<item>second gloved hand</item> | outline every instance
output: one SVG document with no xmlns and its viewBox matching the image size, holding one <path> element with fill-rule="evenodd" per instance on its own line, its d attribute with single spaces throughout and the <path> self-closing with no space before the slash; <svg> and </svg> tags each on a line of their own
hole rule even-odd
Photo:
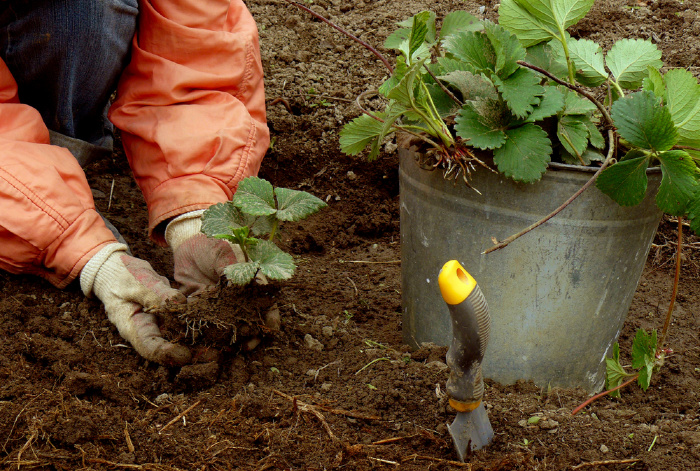
<svg viewBox="0 0 700 471">
<path fill-rule="evenodd" d="M 149 360 L 166 365 L 183 365 L 191 361 L 191 353 L 187 347 L 170 343 L 163 338 L 152 311 L 165 307 L 167 302 L 178 304 L 185 304 L 186 300 L 182 293 L 170 287 L 169 281 L 156 273 L 148 262 L 131 256 L 126 253 L 126 245 L 114 243 L 104 247 L 90 259 L 81 272 L 80 279 L 81 288 L 85 295 L 94 294 L 103 303 L 109 319 L 118 329 L 120 335 L 132 345 L 140 355 Z"/>
<path fill-rule="evenodd" d="M 174 257 L 174 278 L 180 285 L 180 291 L 188 296 L 196 296 L 217 285 L 225 267 L 244 259 L 241 251 L 226 241 L 218 239 L 211 239 L 201 232 L 201 210 L 188 213 L 179 216 L 169 223 L 165 232 L 166 241 L 173 251 Z"/>
</svg>

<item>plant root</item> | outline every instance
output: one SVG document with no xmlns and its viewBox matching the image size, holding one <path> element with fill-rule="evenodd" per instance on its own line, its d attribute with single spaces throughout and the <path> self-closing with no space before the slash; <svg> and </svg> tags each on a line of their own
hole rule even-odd
<svg viewBox="0 0 700 471">
<path fill-rule="evenodd" d="M 287 399 L 292 401 L 293 405 L 293 409 L 297 410 L 300 412 L 305 412 L 315 416 L 321 423 L 324 429 L 332 440 L 337 443 L 339 440 L 335 435 L 321 412 L 317 410 L 317 408 L 312 405 L 308 404 L 297 399 L 296 397 L 290 396 L 277 390 L 274 390 L 274 394 L 275 393 Z"/>
</svg>

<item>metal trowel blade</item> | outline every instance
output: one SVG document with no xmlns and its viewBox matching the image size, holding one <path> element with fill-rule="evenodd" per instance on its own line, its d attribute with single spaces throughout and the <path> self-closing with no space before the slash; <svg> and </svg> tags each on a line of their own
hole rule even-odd
<svg viewBox="0 0 700 471">
<path fill-rule="evenodd" d="M 494 433 L 486 411 L 483 402 L 471 412 L 463 412 L 457 413 L 456 417 L 452 424 L 447 426 L 453 441 L 460 461 L 464 462 L 466 455 L 472 451 L 480 449 L 490 443 L 493 439 Z"/>
</svg>

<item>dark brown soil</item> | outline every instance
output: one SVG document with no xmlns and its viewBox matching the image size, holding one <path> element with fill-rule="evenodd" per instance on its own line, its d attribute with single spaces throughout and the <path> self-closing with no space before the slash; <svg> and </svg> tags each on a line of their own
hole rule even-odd
<svg viewBox="0 0 700 471">
<path fill-rule="evenodd" d="M 283 243 L 296 257 L 299 268 L 292 282 L 243 289 L 226 288 L 192 306 L 187 314 L 165 318 L 164 331 L 173 340 L 213 349 L 199 363 L 178 369 L 147 363 L 123 342 L 96 300 L 86 300 L 75 283 L 63 292 L 36 278 L 0 274 L 0 469 L 89 470 L 138 469 L 146 470 L 387 469 L 418 470 L 460 469 L 445 425 L 455 417 L 445 398 L 445 347 L 427 347 L 411 353 L 401 341 L 398 186 L 397 161 L 390 142 L 377 163 L 344 156 L 338 150 L 339 127 L 358 113 L 352 102 L 358 93 L 377 87 L 387 72 L 372 55 L 333 30 L 281 0 L 251 0 L 246 2 L 259 23 L 269 101 L 283 97 L 291 106 L 291 114 L 279 101 L 268 108 L 273 143 L 260 174 L 276 185 L 307 190 L 328 201 L 329 207 L 303 224 L 287 225 Z M 690 236 L 683 254 L 683 273 L 668 344 L 674 350 L 646 393 L 630 387 L 620 400 L 603 399 L 573 418 L 570 411 L 588 396 L 580 390 L 545 390 L 528 383 L 506 386 L 488 382 L 485 399 L 496 436 L 492 445 L 472 456 L 466 469 L 484 470 L 577 469 L 691 470 L 700 468 L 700 241 Z M 661 46 L 667 64 L 700 73 L 700 6 L 689 0 L 603 0 L 571 33 L 608 45 L 622 37 L 650 38 Z M 147 241 L 145 206 L 120 153 L 112 161 L 96 163 L 87 172 L 99 206 L 122 232 L 135 254 L 150 261 L 161 273 L 172 273 L 171 254 Z M 449 0 L 315 0 L 305 3 L 373 44 L 381 44 L 395 23 L 423 9 L 433 9 L 440 15 L 461 8 L 496 19 L 496 2 Z M 661 328 L 673 283 L 674 223 L 663 221 L 620 340 L 623 352 L 628 352 L 636 328 Z M 251 351 L 249 338 L 263 333 L 263 342 Z M 536 425 L 527 424 L 532 416 L 542 417 Z M 114 196 L 107 198 L 114 180 Z"/>
</svg>

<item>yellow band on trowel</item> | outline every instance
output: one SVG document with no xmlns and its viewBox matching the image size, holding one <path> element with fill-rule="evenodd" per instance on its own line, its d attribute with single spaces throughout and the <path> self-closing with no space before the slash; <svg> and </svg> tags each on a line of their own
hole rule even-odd
<svg viewBox="0 0 700 471">
<path fill-rule="evenodd" d="M 444 264 L 438 277 L 438 281 L 442 296 L 446 303 L 453 305 L 459 304 L 466 299 L 476 286 L 476 280 L 463 268 L 459 262 L 455 260 L 451 260 Z"/>
<path fill-rule="evenodd" d="M 477 408 L 481 404 L 481 400 L 475 402 L 471 402 L 467 403 L 457 401 L 449 397 L 449 404 L 458 412 L 471 412 Z"/>
</svg>

